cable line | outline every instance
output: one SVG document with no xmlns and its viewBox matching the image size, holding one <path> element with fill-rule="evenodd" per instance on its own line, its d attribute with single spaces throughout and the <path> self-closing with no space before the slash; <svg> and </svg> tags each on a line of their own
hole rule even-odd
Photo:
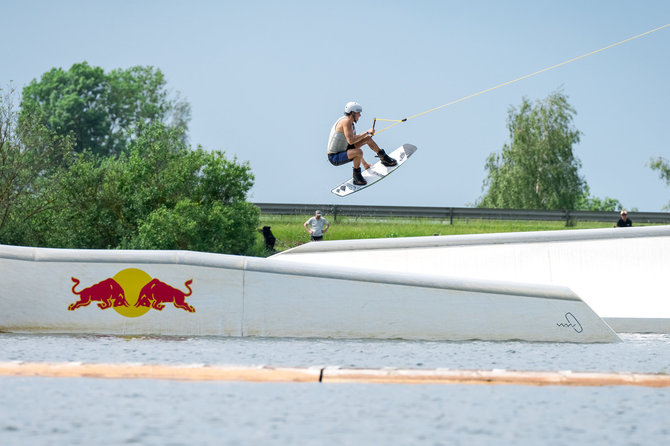
<svg viewBox="0 0 670 446">
<path fill-rule="evenodd" d="M 411 116 L 400 120 L 375 118 L 376 121 L 384 121 L 392 122 L 394 123 L 377 131 L 379 133 L 391 128 L 401 123 L 443 108 L 466 100 L 500 88 L 540 74 L 557 68 L 612 48 L 623 44 L 665 28 L 670 27 L 670 23 L 648 31 L 609 45 L 582 55 L 540 70 L 500 84 L 464 97 L 439 106 Z"/>
</svg>

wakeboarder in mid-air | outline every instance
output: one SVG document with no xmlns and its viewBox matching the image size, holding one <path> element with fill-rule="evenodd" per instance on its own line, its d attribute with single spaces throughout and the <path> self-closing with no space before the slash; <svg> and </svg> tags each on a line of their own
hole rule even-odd
<svg viewBox="0 0 670 446">
<path fill-rule="evenodd" d="M 372 138 L 375 132 L 374 127 L 359 135 L 356 134 L 355 125 L 358 121 L 362 113 L 362 106 L 355 102 L 349 102 L 345 105 L 344 116 L 336 121 L 331 130 L 328 145 L 328 158 L 332 165 L 339 166 L 353 161 L 353 185 L 366 185 L 367 181 L 363 177 L 361 171 L 361 163 L 365 169 L 370 169 L 370 164 L 364 160 L 362 147 L 367 144 L 377 155 L 383 165 L 389 167 L 397 165 L 397 161 L 386 154 L 384 150 L 379 147 Z"/>
</svg>

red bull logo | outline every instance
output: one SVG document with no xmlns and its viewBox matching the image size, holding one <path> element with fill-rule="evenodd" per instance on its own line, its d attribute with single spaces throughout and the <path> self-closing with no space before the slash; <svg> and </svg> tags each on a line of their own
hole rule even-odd
<svg viewBox="0 0 670 446">
<path fill-rule="evenodd" d="M 74 289 L 81 283 L 76 277 L 71 277 L 74 284 L 72 287 L 72 293 L 79 296 L 79 300 L 69 305 L 68 310 L 73 311 L 80 307 L 87 306 L 97 301 L 99 309 L 106 309 L 111 307 L 124 306 L 128 306 L 123 289 L 114 279 L 110 278 L 104 280 L 78 292 Z"/>
<path fill-rule="evenodd" d="M 185 303 L 185 298 L 193 294 L 190 286 L 192 279 L 187 280 L 184 284 L 189 293 L 185 293 L 180 290 L 169 285 L 157 279 L 152 279 L 149 283 L 144 286 L 140 292 L 139 297 L 134 307 L 150 307 L 162 312 L 165 303 L 172 303 L 176 308 L 180 308 L 189 312 L 195 312 L 194 307 Z"/>
<path fill-rule="evenodd" d="M 74 311 L 79 308 L 88 306 L 92 303 L 96 303 L 101 310 L 112 308 L 121 315 L 128 317 L 138 317 L 153 309 L 159 311 L 163 311 L 167 304 L 172 304 L 176 308 L 191 313 L 196 311 L 194 307 L 186 302 L 186 298 L 192 295 L 192 278 L 183 283 L 187 291 L 183 291 L 149 275 L 144 271 L 134 268 L 129 268 L 121 271 L 114 276 L 77 291 L 76 289 L 80 284 L 80 280 L 74 277 L 70 278 L 73 282 L 72 292 L 80 299 L 68 306 L 68 311 Z"/>
</svg>

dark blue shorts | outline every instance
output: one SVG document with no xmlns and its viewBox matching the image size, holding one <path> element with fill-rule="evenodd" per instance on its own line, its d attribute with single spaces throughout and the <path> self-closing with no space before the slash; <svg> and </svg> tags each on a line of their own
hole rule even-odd
<svg viewBox="0 0 670 446">
<path fill-rule="evenodd" d="M 354 160 L 348 158 L 348 150 L 354 148 L 354 145 L 349 144 L 346 151 L 335 153 L 328 153 L 328 159 L 333 166 L 338 166 L 346 164 Z"/>
</svg>

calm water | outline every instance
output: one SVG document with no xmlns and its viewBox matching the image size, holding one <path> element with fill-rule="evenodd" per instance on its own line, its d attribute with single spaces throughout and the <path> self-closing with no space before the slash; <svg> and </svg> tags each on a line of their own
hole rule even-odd
<svg viewBox="0 0 670 446">
<path fill-rule="evenodd" d="M 0 445 L 52 444 L 346 444 L 451 444 L 460 445 L 537 444 L 670 445 L 670 389 L 631 387 L 554 387 L 463 385 L 431 385 L 193 382 L 138 380 L 0 377 Z M 176 338 L 0 334 L 0 361 L 107 362 L 171 364 L 376 367 L 596 371 L 670 373 L 670 336 L 624 335 L 624 343 L 587 345 L 513 342 L 443 342 L 235 338 Z"/>
</svg>

